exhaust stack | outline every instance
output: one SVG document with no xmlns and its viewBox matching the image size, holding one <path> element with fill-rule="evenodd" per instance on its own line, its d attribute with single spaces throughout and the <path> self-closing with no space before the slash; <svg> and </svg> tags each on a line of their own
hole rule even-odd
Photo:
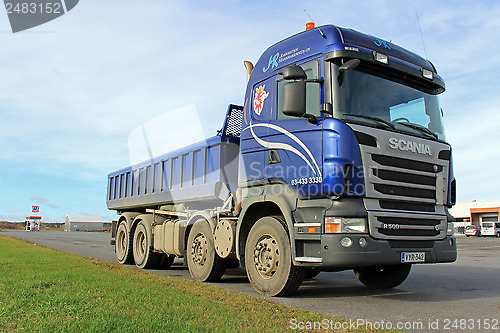
<svg viewBox="0 0 500 333">
<path fill-rule="evenodd" d="M 247 73 L 247 84 L 249 80 L 254 67 L 252 63 L 248 61 L 244 61 L 244 65 L 246 69 Z"/>
</svg>

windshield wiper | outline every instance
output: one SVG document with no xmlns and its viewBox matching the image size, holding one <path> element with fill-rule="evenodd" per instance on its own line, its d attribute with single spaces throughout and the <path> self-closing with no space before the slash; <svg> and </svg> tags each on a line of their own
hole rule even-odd
<svg viewBox="0 0 500 333">
<path fill-rule="evenodd" d="M 421 125 L 414 123 L 401 122 L 397 122 L 397 123 L 411 128 L 419 131 L 426 134 L 430 135 L 436 139 L 438 139 L 438 134 Z"/>
<path fill-rule="evenodd" d="M 355 114 L 351 114 L 345 113 L 342 115 L 346 115 L 348 116 L 362 118 L 367 119 L 383 124 L 392 129 L 395 129 L 395 125 L 390 122 L 380 118 L 371 116 Z"/>
</svg>

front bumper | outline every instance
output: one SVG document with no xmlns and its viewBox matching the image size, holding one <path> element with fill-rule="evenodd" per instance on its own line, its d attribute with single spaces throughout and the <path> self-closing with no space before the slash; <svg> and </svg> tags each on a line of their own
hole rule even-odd
<svg viewBox="0 0 500 333">
<path fill-rule="evenodd" d="M 456 238 L 449 236 L 442 240 L 437 240 L 426 243 L 431 245 L 427 247 L 425 241 L 419 244 L 411 241 L 406 242 L 402 241 L 395 242 L 373 239 L 369 235 L 355 234 L 323 234 L 321 237 L 321 246 L 320 251 L 321 263 L 317 262 L 313 264 L 304 264 L 307 266 L 312 266 L 326 269 L 351 268 L 364 266 L 401 264 L 401 252 L 425 252 L 425 263 L 436 263 L 453 262 L 457 259 Z M 353 242 L 349 248 L 343 247 L 340 243 L 341 238 L 348 236 Z M 365 238 L 367 246 L 363 247 L 358 243 L 361 237 Z"/>
</svg>

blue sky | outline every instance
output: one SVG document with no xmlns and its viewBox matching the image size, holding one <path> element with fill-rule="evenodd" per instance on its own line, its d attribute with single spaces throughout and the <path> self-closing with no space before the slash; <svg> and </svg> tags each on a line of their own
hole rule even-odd
<svg viewBox="0 0 500 333">
<path fill-rule="evenodd" d="M 500 3 L 493 1 L 357 1 L 355 5 L 345 1 L 214 1 L 108 1 L 82 1 L 69 13 L 44 25 L 12 35 L 5 11 L 0 11 L 0 37 L 2 48 L 0 55 L 0 220 L 22 220 L 30 213 L 31 205 L 39 204 L 44 221 L 63 221 L 67 214 L 101 215 L 106 220 L 115 219 L 115 213 L 107 210 L 105 203 L 107 174 L 130 164 L 128 139 L 138 126 L 173 110 L 194 105 L 198 113 L 185 118 L 197 117 L 200 123 L 180 136 L 188 142 L 202 136 L 212 136 L 220 128 L 228 103 L 242 104 L 246 77 L 243 60 L 256 62 L 262 52 L 273 43 L 303 30 L 308 19 L 304 9 L 320 24 L 335 24 L 348 27 L 386 39 L 429 58 L 446 81 L 447 91 L 442 95 L 441 104 L 444 110 L 447 139 L 453 146 L 459 201 L 499 199 L 500 179 L 496 174 L 500 164 L 499 144 L 500 140 Z M 425 53 L 415 14 L 416 5 L 427 52 Z"/>
</svg>

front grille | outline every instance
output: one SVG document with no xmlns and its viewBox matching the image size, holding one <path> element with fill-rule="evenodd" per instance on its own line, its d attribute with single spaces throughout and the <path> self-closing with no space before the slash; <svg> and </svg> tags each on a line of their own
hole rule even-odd
<svg viewBox="0 0 500 333">
<path fill-rule="evenodd" d="M 372 160 L 382 165 L 387 166 L 396 167 L 411 170 L 420 171 L 434 173 L 438 173 L 442 171 L 443 167 L 439 165 L 434 164 L 420 161 L 401 158 L 396 157 L 373 154 L 372 156 Z"/>
<path fill-rule="evenodd" d="M 355 124 L 349 124 L 355 132 L 360 148 L 364 171 L 366 189 L 364 202 L 368 213 L 369 227 L 371 236 L 378 239 L 399 240 L 403 242 L 414 241 L 431 241 L 446 238 L 446 212 L 444 204 L 446 205 L 449 164 L 449 145 L 435 141 L 417 138 L 380 129 L 371 128 Z M 416 151 L 407 151 L 395 148 L 390 144 L 393 138 L 415 143 L 429 145 L 429 154 L 423 154 Z"/>
<path fill-rule="evenodd" d="M 437 236 L 441 233 L 439 231 L 427 230 L 422 230 L 404 229 L 400 229 L 398 230 L 379 230 L 380 233 L 384 235 L 390 236 L 409 237 L 432 237 Z"/>
<path fill-rule="evenodd" d="M 387 180 L 400 182 L 407 183 L 411 183 L 430 186 L 436 186 L 436 178 L 433 176 L 429 176 L 414 174 L 403 172 L 385 170 L 373 169 L 374 176 L 376 176 L 382 179 Z"/>
<path fill-rule="evenodd" d="M 379 200 L 379 204 L 382 209 L 390 210 L 411 211 L 434 212 L 435 212 L 435 205 L 433 204 L 417 203 L 401 201 Z"/>
<path fill-rule="evenodd" d="M 376 221 L 375 226 L 379 234 L 387 236 L 410 237 L 434 237 L 439 235 L 441 231 L 440 225 L 443 221 L 437 218 L 413 217 L 409 216 L 375 216 Z"/>
<path fill-rule="evenodd" d="M 374 189 L 378 192 L 389 195 L 404 196 L 420 198 L 434 199 L 436 195 L 435 190 L 431 190 L 398 186 L 382 184 L 374 184 Z"/>
<path fill-rule="evenodd" d="M 399 217 L 385 216 L 379 216 L 381 217 L 377 217 L 377 220 L 385 224 L 396 224 L 405 226 L 406 225 L 415 225 L 432 226 L 434 229 L 440 222 L 440 220 L 438 219 L 406 218 Z"/>
</svg>

